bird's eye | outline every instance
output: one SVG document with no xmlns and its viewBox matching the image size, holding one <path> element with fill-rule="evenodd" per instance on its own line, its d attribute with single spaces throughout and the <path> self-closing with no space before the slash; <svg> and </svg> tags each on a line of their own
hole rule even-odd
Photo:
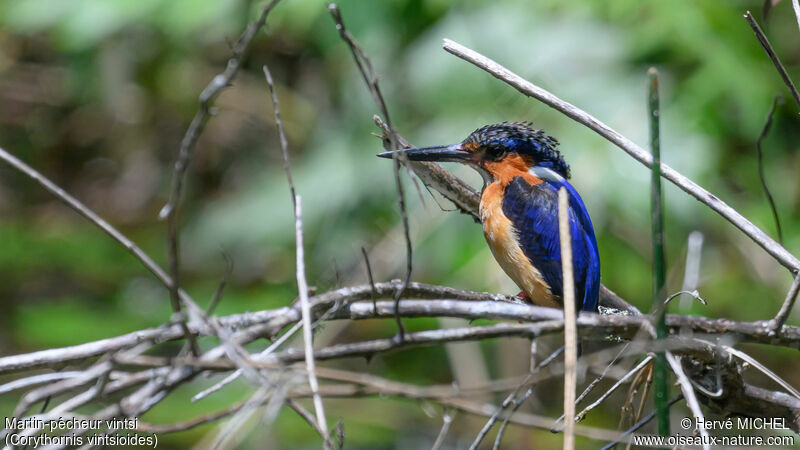
<svg viewBox="0 0 800 450">
<path fill-rule="evenodd" d="M 488 146 L 485 151 L 486 156 L 490 159 L 497 160 L 503 157 L 506 153 L 505 147 L 500 146 Z"/>
</svg>

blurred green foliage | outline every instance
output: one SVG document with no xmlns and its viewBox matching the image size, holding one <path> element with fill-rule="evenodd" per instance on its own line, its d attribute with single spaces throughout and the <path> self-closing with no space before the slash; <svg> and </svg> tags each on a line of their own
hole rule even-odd
<svg viewBox="0 0 800 450">
<path fill-rule="evenodd" d="M 372 2 L 349 0 L 340 4 L 347 26 L 372 57 L 398 131 L 420 146 L 456 142 L 481 125 L 502 120 L 529 120 L 559 139 L 598 232 L 604 283 L 643 309 L 650 303 L 648 171 L 595 134 L 441 50 L 443 36 L 468 45 L 588 111 L 640 144 L 647 143 L 645 71 L 655 64 L 662 74 L 662 159 L 716 194 L 772 235 L 775 227 L 757 176 L 755 143 L 774 95 L 788 93 L 741 15 L 748 9 L 760 12 L 761 2 L 751 1 L 468 1 L 420 0 Z M 224 251 L 236 264 L 218 314 L 287 306 L 295 297 L 293 216 L 261 65 L 268 64 L 276 78 L 289 139 L 297 188 L 303 198 L 309 280 L 319 291 L 367 281 L 359 247 L 369 248 L 377 280 L 399 277 L 405 262 L 390 164 L 373 156 L 381 147 L 371 119 L 376 110 L 321 1 L 285 0 L 271 14 L 236 82 L 217 99 L 218 110 L 196 147 L 183 206 L 183 271 L 185 288 L 198 300 L 210 299 L 225 270 Z M 263 2 L 176 0 L 86 0 L 71 2 L 0 1 L 0 145 L 46 174 L 124 231 L 162 264 L 166 258 L 166 225 L 155 218 L 167 197 L 172 163 L 203 86 L 223 69 L 238 34 L 259 12 Z M 24 177 L 0 165 L 0 353 L 8 354 L 79 343 L 161 324 L 170 318 L 167 294 L 133 257 Z M 787 272 L 733 227 L 670 184 L 665 185 L 668 290 L 680 290 L 687 235 L 697 229 L 705 235 L 700 292 L 709 305 L 692 304 L 685 312 L 744 320 L 766 319 L 777 311 L 790 280 Z M 477 290 L 517 292 L 487 252 L 479 227 L 438 196 L 422 192 L 423 203 L 411 183 L 406 183 L 414 245 L 414 280 Z M 411 400 L 377 399 L 327 401 L 330 420 L 343 419 L 349 448 L 415 448 L 431 444 L 439 429 L 441 410 Z M 773 128 L 764 143 L 766 172 L 780 211 L 787 248 L 796 254 L 800 246 L 800 135 L 797 106 L 789 100 L 776 111 Z M 452 382 L 454 376 L 444 347 L 403 351 L 366 361 L 345 361 L 329 364 L 423 384 Z M 188 399 L 213 380 L 204 379 L 179 390 L 145 416 L 146 421 L 167 422 L 222 408 L 252 392 L 244 381 L 193 405 Z M 800 35 L 788 1 L 776 5 L 767 23 L 757 15 L 791 75 L 800 82 Z M 292 448 L 319 445 L 305 423 L 291 412 L 283 412 L 268 430 L 252 427 L 242 446 Z M 526 371 L 525 342 L 505 340 L 480 345 L 488 373 L 498 378 Z M 369 321 L 319 333 L 320 342 L 390 336 L 394 323 Z M 752 347 L 753 354 L 795 385 L 800 382 L 793 351 Z M 559 446 L 560 438 L 545 431 L 510 430 L 505 440 L 519 448 Z M 558 384 L 544 383 L 532 402 L 539 413 L 559 415 Z M 182 448 L 207 438 L 214 425 L 160 438 L 161 448 Z M 459 416 L 449 443 L 462 447 L 472 439 L 482 420 Z M 590 425 L 615 427 L 619 411 L 611 406 L 587 419 Z M 435 319 L 408 320 L 411 330 L 439 327 Z M 452 170 L 479 188 L 479 176 L 456 166 Z M 0 397 L 1 411 L 10 412 L 18 397 Z"/>
</svg>

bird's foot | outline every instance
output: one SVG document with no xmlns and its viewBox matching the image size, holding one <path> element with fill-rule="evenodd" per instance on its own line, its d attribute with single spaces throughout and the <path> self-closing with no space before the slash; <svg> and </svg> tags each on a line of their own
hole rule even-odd
<svg viewBox="0 0 800 450">
<path fill-rule="evenodd" d="M 525 302 L 528 303 L 532 303 L 532 302 L 529 295 L 526 292 L 522 291 L 516 295 L 516 297 L 521 299 Z"/>
</svg>

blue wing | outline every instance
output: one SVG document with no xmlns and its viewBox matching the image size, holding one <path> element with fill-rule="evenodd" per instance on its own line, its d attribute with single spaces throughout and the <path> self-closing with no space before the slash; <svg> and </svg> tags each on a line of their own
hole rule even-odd
<svg viewBox="0 0 800 450">
<path fill-rule="evenodd" d="M 563 297 L 561 257 L 558 223 L 558 189 L 565 186 L 569 195 L 569 221 L 572 240 L 573 260 L 577 305 L 581 310 L 596 311 L 600 281 L 600 265 L 596 239 L 591 221 L 584 205 L 576 190 L 563 178 L 544 179 L 542 183 L 531 185 L 521 177 L 516 177 L 507 185 L 503 201 L 503 212 L 513 224 L 517 232 L 522 250 L 530 261 L 540 272 L 551 288 L 551 292 L 559 298 Z"/>
</svg>

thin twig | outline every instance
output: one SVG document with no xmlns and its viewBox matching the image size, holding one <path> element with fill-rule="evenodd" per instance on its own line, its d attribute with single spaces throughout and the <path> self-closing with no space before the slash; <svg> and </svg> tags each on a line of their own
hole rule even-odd
<svg viewBox="0 0 800 450">
<path fill-rule="evenodd" d="M 392 124 L 386 104 L 381 91 L 376 73 L 368 56 L 345 27 L 338 5 L 329 2 L 328 9 L 335 23 L 340 36 L 347 44 L 358 69 L 381 113 L 389 131 L 388 137 L 390 150 L 396 150 L 400 148 L 397 134 Z M 395 310 L 399 312 L 399 303 L 405 289 L 410 281 L 413 267 L 412 262 L 413 254 L 408 217 L 405 202 L 405 198 L 400 171 L 401 162 L 397 152 L 393 152 L 393 162 L 394 176 L 398 197 L 398 202 L 404 233 L 406 248 L 406 268 L 403 287 L 398 292 L 395 297 Z M 398 339 L 403 340 L 405 333 L 405 329 L 399 315 L 395 317 L 398 328 Z"/>
<path fill-rule="evenodd" d="M 16 390 L 21 389 L 40 384 L 49 383 L 56 381 L 72 378 L 82 375 L 84 371 L 66 371 L 60 372 L 38 374 L 10 381 L 4 384 L 0 385 L 0 394 L 4 394 Z"/>
<path fill-rule="evenodd" d="M 615 440 L 604 446 L 601 450 L 608 450 L 612 448 L 616 445 L 622 442 L 624 438 L 628 437 L 629 435 L 638 430 L 645 425 L 651 421 L 656 415 L 656 411 L 654 410 L 635 424 L 623 432 L 618 440 Z M 676 403 L 683 398 L 683 394 L 679 394 L 671 399 L 668 403 L 670 407 Z"/>
<path fill-rule="evenodd" d="M 295 203 L 295 210 L 297 261 L 297 281 L 300 299 L 302 313 L 303 333 L 305 352 L 305 360 L 308 372 L 309 385 L 313 394 L 313 400 L 317 418 L 317 422 L 320 429 L 327 430 L 327 424 L 322 400 L 318 393 L 319 388 L 315 370 L 315 364 L 313 346 L 313 340 L 310 303 L 308 297 L 308 288 L 305 276 L 305 269 L 303 243 L 302 218 L 301 198 L 297 195 Z M 326 431 L 323 435 L 323 441 L 326 448 L 330 447 L 329 437 Z"/>
<path fill-rule="evenodd" d="M 788 317 L 793 307 L 800 290 L 800 272 L 795 277 L 793 282 L 779 311 L 775 318 L 770 321 L 770 327 L 772 331 L 776 333 L 780 331 Z"/>
<path fill-rule="evenodd" d="M 621 357 L 626 354 L 631 344 L 629 341 L 620 350 L 616 355 L 605 367 L 602 373 L 593 380 L 575 400 L 576 407 L 606 376 L 608 372 Z M 565 416 L 562 414 L 556 421 L 551 431 L 555 433 L 561 430 L 556 426 L 564 420 Z"/>
<path fill-rule="evenodd" d="M 526 95 L 535 98 L 596 132 L 623 150 L 648 168 L 652 165 L 653 159 L 651 154 L 586 112 L 526 80 L 494 61 L 449 39 L 445 39 L 443 47 L 447 51 L 477 66 Z M 793 272 L 800 270 L 800 260 L 730 206 L 666 164 L 660 163 L 662 176 L 719 214 L 738 228 L 763 248 L 779 262 Z"/>
<path fill-rule="evenodd" d="M 296 274 L 301 308 L 306 365 L 308 370 L 308 381 L 313 394 L 313 399 L 317 420 L 317 424 L 323 438 L 324 446 L 330 449 L 331 445 L 327 431 L 327 424 L 322 400 L 318 393 L 319 388 L 315 370 L 315 365 L 313 349 L 313 337 L 311 317 L 311 309 L 308 294 L 308 286 L 306 282 L 302 221 L 301 197 L 296 193 L 292 177 L 288 149 L 288 145 L 280 113 L 279 101 L 274 87 L 274 83 L 268 68 L 265 64 L 263 70 L 271 96 L 284 160 L 284 167 L 291 194 L 293 198 L 295 220 L 296 242 Z"/>
<path fill-rule="evenodd" d="M 562 187 L 558 193 L 558 210 L 563 292 L 565 358 L 564 389 L 564 410 L 565 424 L 563 446 L 565 450 L 574 449 L 575 443 L 574 429 L 575 419 L 576 376 L 578 351 L 576 318 L 575 291 L 572 255 L 572 238 L 570 233 L 569 214 L 569 200 L 566 188 Z"/>
<path fill-rule="evenodd" d="M 692 384 L 684 371 L 679 358 L 670 352 L 665 352 L 667 361 L 671 367 L 676 376 L 682 391 L 684 397 L 697 422 L 701 423 L 705 423 L 705 419 L 694 391 Z M 703 438 L 702 443 L 703 450 L 708 450 L 710 441 L 708 431 L 705 426 L 701 426 L 696 428 Z"/>
<path fill-rule="evenodd" d="M 443 445 L 444 441 L 452 423 L 453 419 L 453 415 L 448 408 L 444 408 L 442 420 L 443 420 L 443 424 L 437 437 L 431 449 L 432 450 L 438 450 Z"/>
<path fill-rule="evenodd" d="M 226 264 L 225 272 L 206 311 L 206 315 L 209 316 L 213 314 L 221 299 L 225 288 L 233 271 L 233 261 L 227 253 L 223 251 L 222 254 Z"/>
<path fill-rule="evenodd" d="M 276 125 L 278 132 L 281 150 L 284 163 L 284 170 L 288 183 L 293 204 L 297 197 L 291 171 L 291 165 L 288 147 L 288 142 L 283 125 L 278 97 L 274 85 L 273 79 L 267 65 L 263 65 L 263 70 L 268 87 L 272 102 Z"/>
<path fill-rule="evenodd" d="M 775 202 L 766 182 L 766 177 L 764 173 L 762 143 L 771 128 L 772 120 L 778 103 L 783 101 L 783 97 L 777 94 L 773 100 L 771 107 L 768 113 L 762 130 L 756 142 L 758 161 L 758 172 L 762 187 L 768 200 L 775 223 L 778 237 L 778 241 L 783 246 L 783 236 L 782 229 L 777 209 Z"/>
<path fill-rule="evenodd" d="M 763 373 L 782 387 L 793 396 L 799 400 L 800 400 L 800 392 L 790 384 L 782 378 L 780 377 L 757 360 L 744 352 L 726 345 L 721 345 L 721 348 L 725 351 L 743 360 Z"/>
<path fill-rule="evenodd" d="M 753 30 L 759 42 L 781 77 L 798 106 L 800 108 L 800 94 L 788 74 L 785 68 L 777 55 L 774 51 L 768 39 L 749 11 L 744 14 L 745 19 Z"/>
<path fill-rule="evenodd" d="M 288 406 L 293 410 L 317 432 L 323 440 L 328 439 L 327 432 L 323 429 L 320 428 L 318 423 L 315 419 L 313 414 L 312 414 L 298 402 L 291 398 L 287 398 L 285 402 L 287 406 Z"/>
<path fill-rule="evenodd" d="M 377 312 L 377 304 L 376 306 L 377 299 L 374 286 L 375 286 L 372 270 L 368 255 L 366 250 L 362 245 L 361 249 L 365 264 L 367 272 L 368 278 L 369 283 L 371 287 L 371 293 L 372 299 L 373 307 Z"/>
<path fill-rule="evenodd" d="M 579 413 L 575 416 L 575 421 L 581 421 L 587 414 L 601 403 L 632 376 L 637 373 L 653 359 L 653 356 L 648 355 L 633 368 L 629 371 L 596 400 L 586 407 Z"/>
<path fill-rule="evenodd" d="M 487 422 L 479 432 L 469 448 L 471 450 L 476 450 L 482 441 L 497 421 L 501 414 L 514 402 L 514 398 L 527 386 L 535 380 L 535 376 L 540 371 L 546 367 L 560 355 L 564 347 L 560 347 L 537 366 L 529 372 L 515 390 L 508 394 L 500 406 L 496 409 Z M 516 410 L 532 392 L 532 388 L 529 388 L 523 396 L 516 401 L 511 414 L 506 415 L 503 422 L 503 425 L 498 433 L 498 438 L 502 440 L 502 433 L 506 424 Z"/>
<path fill-rule="evenodd" d="M 119 243 L 145 266 L 167 289 L 172 290 L 176 285 L 171 277 L 151 258 L 136 244 L 101 217 L 77 199 L 69 194 L 46 177 L 0 147 L 0 158 L 15 169 L 38 183 L 46 190 L 55 196 L 76 212 L 88 220 L 113 239 Z M 181 329 L 184 337 L 189 337 L 188 342 L 192 342 L 193 338 L 184 320 L 179 320 Z M 179 298 L 185 303 L 193 300 L 182 290 L 178 289 Z"/>
</svg>

